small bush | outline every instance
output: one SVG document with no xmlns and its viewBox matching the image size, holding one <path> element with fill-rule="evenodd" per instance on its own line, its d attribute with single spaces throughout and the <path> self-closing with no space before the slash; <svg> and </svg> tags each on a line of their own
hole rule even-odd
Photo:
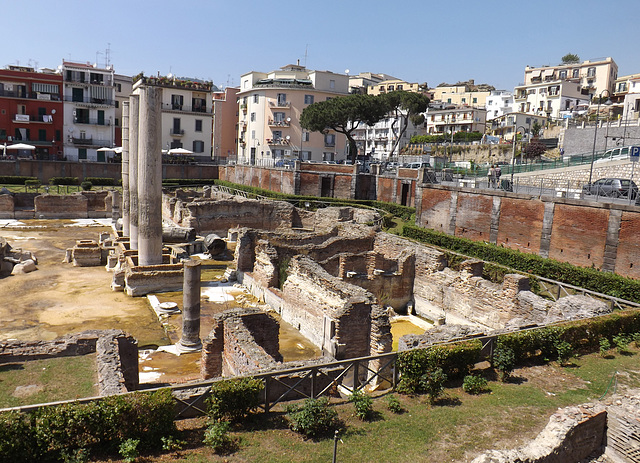
<svg viewBox="0 0 640 463">
<path fill-rule="evenodd" d="M 436 368 L 429 371 L 420 377 L 420 387 L 428 396 L 431 403 L 435 403 L 436 399 L 442 395 L 444 391 L 444 384 L 447 379 L 447 377 L 441 368 Z"/>
<path fill-rule="evenodd" d="M 633 340 L 636 347 L 640 347 L 640 332 L 639 332 L 632 334 L 632 340 Z"/>
<path fill-rule="evenodd" d="M 49 184 L 52 185 L 79 185 L 79 181 L 78 177 L 51 177 L 49 180 Z"/>
<path fill-rule="evenodd" d="M 127 439 L 120 444 L 119 448 L 119 452 L 123 459 L 127 463 L 132 463 L 136 460 L 139 455 L 138 447 L 141 442 L 137 439 Z"/>
<path fill-rule="evenodd" d="M 387 408 L 392 412 L 398 414 L 403 412 L 404 410 L 400 402 L 396 396 L 394 395 L 390 395 L 384 400 L 386 400 Z"/>
<path fill-rule="evenodd" d="M 630 337 L 623 334 L 619 334 L 613 337 L 613 342 L 619 354 L 620 353 L 627 351 L 628 347 L 629 344 L 631 340 Z"/>
<path fill-rule="evenodd" d="M 209 425 L 204 434 L 204 444 L 212 448 L 216 454 L 222 454 L 230 452 L 236 447 L 236 441 L 229 435 L 230 423 L 227 421 L 221 420 L 223 421 L 216 421 Z"/>
<path fill-rule="evenodd" d="M 87 191 L 91 190 L 92 186 L 93 186 L 92 182 L 87 181 L 83 181 L 82 183 L 81 181 L 81 186 L 82 190 Z"/>
<path fill-rule="evenodd" d="M 487 380 L 483 377 L 476 375 L 466 375 L 463 381 L 463 390 L 469 394 L 476 395 L 483 393 L 487 390 Z"/>
<path fill-rule="evenodd" d="M 560 341 L 556 343 L 557 354 L 558 356 L 558 362 L 562 365 L 566 365 L 569 360 L 573 355 L 573 348 L 570 343 L 564 341 Z"/>
<path fill-rule="evenodd" d="M 359 419 L 364 421 L 370 419 L 373 413 L 372 405 L 373 401 L 369 395 L 362 391 L 355 391 L 349 399 L 349 402 L 353 403 L 355 410 L 355 414 Z"/>
<path fill-rule="evenodd" d="M 493 352 L 492 363 L 493 367 L 498 370 L 502 381 L 506 381 L 509 377 L 515 366 L 515 355 L 513 349 L 499 344 Z"/>
<path fill-rule="evenodd" d="M 26 187 L 33 188 L 38 188 L 41 184 L 40 180 L 34 179 L 36 180 L 28 179 L 30 180 L 25 180 L 24 184 Z"/>
<path fill-rule="evenodd" d="M 186 444 L 186 442 L 179 440 L 173 436 L 167 436 L 169 437 L 161 436 L 162 448 L 165 451 L 172 451 L 181 450 Z"/>
<path fill-rule="evenodd" d="M 121 183 L 121 179 L 108 177 L 85 177 L 84 180 L 92 183 L 92 185 L 107 186 L 119 186 Z"/>
<path fill-rule="evenodd" d="M 609 340 L 606 338 L 602 338 L 599 342 L 599 352 L 602 357 L 605 357 L 608 353 L 608 352 L 611 348 L 611 344 Z"/>
<path fill-rule="evenodd" d="M 337 411 L 330 407 L 328 397 L 322 397 L 318 399 L 309 398 L 304 401 L 302 406 L 290 405 L 284 408 L 292 430 L 311 438 L 326 436 L 340 426 Z"/>
<path fill-rule="evenodd" d="M 211 390 L 211 395 L 207 402 L 209 416 L 215 420 L 219 420 L 223 419 L 231 421 L 236 421 L 244 419 L 247 415 L 257 409 L 261 401 L 260 393 L 264 388 L 264 384 L 261 380 L 252 378 L 241 378 L 236 379 L 220 381 L 213 384 Z"/>
</svg>

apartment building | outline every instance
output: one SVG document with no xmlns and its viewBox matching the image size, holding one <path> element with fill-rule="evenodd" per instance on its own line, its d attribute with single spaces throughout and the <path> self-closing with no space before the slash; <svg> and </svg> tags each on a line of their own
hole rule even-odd
<svg viewBox="0 0 640 463">
<path fill-rule="evenodd" d="M 634 121 L 638 119 L 640 115 L 640 74 L 632 74 L 617 78 L 614 85 L 614 92 L 610 99 L 613 101 L 612 111 L 625 121 Z"/>
<path fill-rule="evenodd" d="M 424 124 L 428 135 L 446 134 L 448 133 L 452 134 L 460 131 L 485 133 L 487 111 L 483 108 L 458 107 L 453 109 L 437 109 L 429 108 L 425 115 L 425 120 Z"/>
<path fill-rule="evenodd" d="M 421 92 L 426 93 L 427 89 L 426 84 L 412 83 L 407 82 L 400 79 L 393 78 L 377 83 L 373 83 L 367 86 L 367 93 L 373 95 L 377 95 L 399 90 L 402 90 L 412 92 Z"/>
<path fill-rule="evenodd" d="M 49 70 L 37 72 L 34 68 L 19 66 L 8 66 L 0 71 L 0 144 L 9 146 L 21 143 L 35 146 L 35 150 L 16 150 L 10 149 L 6 151 L 6 155 L 43 159 L 62 159 L 63 110 L 62 91 L 62 77 Z"/>
<path fill-rule="evenodd" d="M 67 160 L 74 161 L 82 161 L 105 162 L 113 156 L 113 152 L 98 150 L 104 147 L 111 148 L 115 147 L 115 92 L 113 67 L 99 68 L 95 64 L 64 61 L 57 71 L 62 75 L 64 86 L 64 155 Z"/>
<path fill-rule="evenodd" d="M 346 159 L 346 137 L 329 129 L 323 133 L 309 132 L 301 128 L 299 119 L 302 112 L 308 105 L 335 97 L 349 95 L 349 76 L 328 71 L 309 70 L 298 64 L 285 66 L 270 72 L 250 72 L 241 76 L 241 87 L 237 95 L 239 105 L 237 154 L 239 163 L 255 165 L 273 165 L 283 160 L 296 159 L 319 161 L 332 161 Z"/>
<path fill-rule="evenodd" d="M 388 116 L 372 126 L 368 126 L 362 122 L 354 132 L 354 139 L 358 147 L 358 155 L 363 155 L 368 157 L 372 160 L 383 161 L 388 160 L 392 157 L 397 156 L 402 148 L 409 143 L 411 137 L 427 133 L 423 124 L 416 126 L 409 119 L 407 128 L 400 139 L 392 155 L 391 151 L 396 143 L 401 127 L 402 121 L 391 116 Z"/>
<path fill-rule="evenodd" d="M 536 122 L 541 126 L 544 126 L 546 122 L 546 116 L 538 116 L 520 112 L 513 112 L 501 115 L 491 120 L 488 124 L 488 133 L 499 138 L 503 141 L 511 141 L 517 132 L 519 132 L 528 139 L 532 128 Z"/>
<path fill-rule="evenodd" d="M 492 90 L 486 100 L 487 120 L 489 121 L 502 116 L 513 111 L 513 105 L 514 101 L 512 92 L 504 90 Z"/>
<path fill-rule="evenodd" d="M 114 144 L 119 147 L 122 146 L 122 104 L 124 101 L 128 101 L 131 93 L 133 84 L 131 76 L 122 75 L 118 74 L 114 74 L 115 100 L 115 112 L 114 125 L 115 137 Z"/>
<path fill-rule="evenodd" d="M 524 79 L 524 84 L 518 87 L 526 87 L 543 83 L 550 83 L 558 81 L 565 82 L 571 82 L 579 86 L 580 92 L 589 99 L 594 96 L 598 96 L 605 90 L 613 92 L 618 73 L 618 67 L 612 57 L 582 61 L 581 63 L 561 64 L 554 66 L 525 67 Z"/>
<path fill-rule="evenodd" d="M 486 105 L 486 100 L 493 90 L 496 90 L 492 86 L 485 84 L 476 85 L 473 78 L 466 82 L 459 82 L 453 85 L 444 83 L 435 88 L 431 89 L 434 101 L 461 106 L 470 106 L 476 108 L 484 108 Z"/>
<path fill-rule="evenodd" d="M 237 87 L 227 87 L 223 90 L 213 93 L 213 130 L 212 134 L 213 154 L 213 158 L 215 162 L 222 164 L 232 161 L 237 161 L 236 151 L 238 142 L 238 118 L 239 114 L 238 99 L 237 95 L 240 89 Z"/>
<path fill-rule="evenodd" d="M 561 111 L 571 111 L 579 105 L 588 104 L 591 97 L 581 85 L 571 80 L 565 80 L 553 78 L 553 80 L 546 80 L 542 82 L 532 83 L 515 87 L 514 104 L 514 111 L 524 113 L 558 119 L 562 117 Z"/>
<path fill-rule="evenodd" d="M 382 73 L 362 72 L 353 76 L 349 76 L 349 93 L 362 94 L 366 94 L 370 88 L 378 86 L 381 82 L 391 80 L 399 80 L 392 76 Z"/>
</svg>

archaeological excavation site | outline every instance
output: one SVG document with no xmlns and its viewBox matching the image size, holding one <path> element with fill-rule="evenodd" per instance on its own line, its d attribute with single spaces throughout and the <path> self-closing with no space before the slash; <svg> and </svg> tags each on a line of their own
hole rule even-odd
<svg viewBox="0 0 640 463">
<path fill-rule="evenodd" d="M 219 187 L 163 189 L 159 139 L 160 88 L 138 84 L 124 108 L 123 133 L 122 190 L 61 195 L 0 194 L 0 275 L 7 282 L 6 289 L 16 295 L 11 310 L 1 309 L 6 324 L 0 334 L 0 357 L 4 361 L 97 353 L 99 396 L 170 385 L 179 399 L 196 403 L 203 387 L 221 378 L 268 375 L 270 387 L 265 392 L 266 409 L 275 402 L 319 395 L 322 390 L 345 396 L 359 387 L 371 392 L 392 389 L 399 375 L 388 361 L 394 353 L 462 339 L 488 339 L 502 333 L 609 314 L 614 305 L 586 295 L 573 294 L 555 299 L 540 296 L 531 290 L 529 275 L 508 272 L 499 283 L 483 278 L 484 261 L 465 258 L 382 231 L 383 212 L 375 209 L 308 204 L 302 208 L 285 201 L 251 199 Z M 345 363 L 357 359 L 356 366 L 345 369 Z M 592 415 L 602 422 L 601 407 Z M 562 428 L 570 441 L 575 432 Z M 314 381 L 301 382 L 310 373 Z"/>
</svg>

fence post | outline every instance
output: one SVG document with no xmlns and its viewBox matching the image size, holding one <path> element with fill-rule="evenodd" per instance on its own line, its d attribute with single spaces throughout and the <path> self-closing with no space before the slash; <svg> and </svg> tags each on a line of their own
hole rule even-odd
<svg viewBox="0 0 640 463">
<path fill-rule="evenodd" d="M 311 373 L 311 386 L 310 397 L 314 399 L 316 398 L 316 368 L 312 368 Z"/>
<path fill-rule="evenodd" d="M 265 413 L 269 412 L 270 408 L 269 397 L 269 382 L 270 376 L 265 376 L 264 379 L 264 395 L 265 409 Z"/>
<path fill-rule="evenodd" d="M 353 384 L 352 392 L 356 392 L 357 388 L 359 385 L 359 361 L 356 360 L 354 363 Z"/>
</svg>

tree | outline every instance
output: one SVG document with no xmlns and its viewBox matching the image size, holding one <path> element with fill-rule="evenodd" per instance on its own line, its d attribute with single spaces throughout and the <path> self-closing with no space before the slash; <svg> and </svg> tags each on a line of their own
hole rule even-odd
<svg viewBox="0 0 640 463">
<path fill-rule="evenodd" d="M 580 62 L 580 58 L 577 54 L 569 53 L 565 55 L 561 58 L 562 65 L 563 64 L 576 64 Z"/>
<path fill-rule="evenodd" d="M 391 126 L 392 131 L 395 137 L 395 140 L 390 152 L 390 158 L 394 153 L 400 141 L 407 129 L 409 119 L 414 125 L 418 125 L 425 121 L 423 113 L 427 110 L 430 99 L 425 95 L 420 93 L 410 92 L 401 90 L 379 95 L 388 107 L 388 112 L 394 114 L 394 119 Z M 399 129 L 397 126 L 398 122 L 400 125 Z"/>
<path fill-rule="evenodd" d="M 388 106 L 380 99 L 372 95 L 362 94 L 355 94 L 346 96 L 334 98 L 309 105 L 303 111 L 300 117 L 300 123 L 303 128 L 311 131 L 322 132 L 328 129 L 344 134 L 347 138 L 351 157 L 351 162 L 355 164 L 357 153 L 356 143 L 352 134 L 360 123 L 373 125 L 384 117 L 388 110 Z"/>
<path fill-rule="evenodd" d="M 532 135 L 535 137 L 539 136 L 542 129 L 543 128 L 541 124 L 536 120 L 535 120 L 532 126 Z"/>
<path fill-rule="evenodd" d="M 522 150 L 523 153 L 526 157 L 531 159 L 538 158 L 546 151 L 546 146 L 542 143 L 537 140 L 533 140 L 524 146 Z"/>
</svg>

